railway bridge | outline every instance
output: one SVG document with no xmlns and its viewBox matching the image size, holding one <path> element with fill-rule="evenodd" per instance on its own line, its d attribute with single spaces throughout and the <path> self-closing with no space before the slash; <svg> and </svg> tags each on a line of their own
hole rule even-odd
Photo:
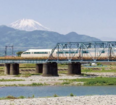
<svg viewBox="0 0 116 105">
<path fill-rule="evenodd" d="M 68 69 L 67 74 L 70 75 L 77 75 L 81 74 L 81 65 L 82 63 L 99 62 L 116 62 L 116 41 L 95 41 L 93 42 L 67 42 L 57 43 L 55 47 L 53 48 L 49 57 L 0 57 L 0 63 L 6 64 L 5 65 L 5 74 L 14 75 L 20 74 L 19 73 L 19 64 L 24 63 L 32 63 L 36 64 L 36 73 L 42 73 L 43 76 L 58 76 L 58 69 L 57 64 L 60 63 L 67 63 L 68 65 Z M 55 50 L 56 51 L 57 54 L 54 54 Z"/>
</svg>

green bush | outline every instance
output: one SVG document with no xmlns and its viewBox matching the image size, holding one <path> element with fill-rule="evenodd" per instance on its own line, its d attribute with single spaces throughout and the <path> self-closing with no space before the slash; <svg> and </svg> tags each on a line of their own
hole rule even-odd
<svg viewBox="0 0 116 105">
<path fill-rule="evenodd" d="M 58 97 L 58 95 L 56 94 L 54 94 L 54 97 Z"/>
<path fill-rule="evenodd" d="M 97 62 L 97 65 L 103 65 L 99 62 Z"/>
<path fill-rule="evenodd" d="M 25 97 L 24 96 L 20 96 L 19 98 L 24 99 Z"/>
<path fill-rule="evenodd" d="M 19 58 L 23 52 L 24 51 L 20 51 L 16 53 Z"/>
<path fill-rule="evenodd" d="M 32 95 L 32 99 L 33 98 L 36 96 Z"/>
<path fill-rule="evenodd" d="M 11 96 L 10 95 L 5 98 L 7 99 L 17 99 L 17 97 Z"/>
<path fill-rule="evenodd" d="M 74 96 L 72 92 L 70 95 L 72 98 Z"/>
</svg>

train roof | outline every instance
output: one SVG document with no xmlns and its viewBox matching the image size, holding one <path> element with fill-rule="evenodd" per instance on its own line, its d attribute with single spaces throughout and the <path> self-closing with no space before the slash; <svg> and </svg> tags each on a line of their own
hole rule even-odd
<svg viewBox="0 0 116 105">
<path fill-rule="evenodd" d="M 39 51 L 51 51 L 53 49 L 30 49 L 25 51 L 26 52 L 33 52 L 36 51 L 34 52 Z"/>
</svg>

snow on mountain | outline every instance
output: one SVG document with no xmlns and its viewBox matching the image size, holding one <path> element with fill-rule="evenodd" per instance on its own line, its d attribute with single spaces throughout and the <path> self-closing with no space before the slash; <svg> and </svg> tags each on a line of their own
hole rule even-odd
<svg viewBox="0 0 116 105">
<path fill-rule="evenodd" d="M 49 30 L 49 29 L 43 26 L 43 25 L 36 21 L 31 19 L 21 19 L 23 20 L 19 20 L 10 24 L 10 27 L 21 30 L 31 31 L 36 30 Z"/>
</svg>

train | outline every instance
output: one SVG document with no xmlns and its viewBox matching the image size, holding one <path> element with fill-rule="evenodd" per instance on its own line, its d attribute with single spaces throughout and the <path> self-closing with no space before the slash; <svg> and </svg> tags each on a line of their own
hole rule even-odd
<svg viewBox="0 0 116 105">
<path fill-rule="evenodd" d="M 24 51 L 21 55 L 21 57 L 48 57 L 50 54 L 52 49 L 30 49 L 26 51 Z"/>
<path fill-rule="evenodd" d="M 56 56 L 65 57 L 71 56 L 74 57 L 79 57 L 80 55 L 84 57 L 84 56 L 87 57 L 91 57 L 100 56 L 104 57 L 108 56 L 109 52 L 110 53 L 108 49 L 106 49 L 100 48 L 96 50 L 91 48 L 89 49 L 80 49 L 82 50 L 78 49 L 80 50 L 73 48 L 75 49 L 62 49 L 56 50 L 58 49 L 54 50 L 53 55 L 53 56 L 58 57 Z M 28 49 L 30 50 L 24 51 L 21 55 L 21 57 L 49 57 L 52 51 L 52 49 Z M 114 54 L 113 50 L 111 53 Z"/>
</svg>

